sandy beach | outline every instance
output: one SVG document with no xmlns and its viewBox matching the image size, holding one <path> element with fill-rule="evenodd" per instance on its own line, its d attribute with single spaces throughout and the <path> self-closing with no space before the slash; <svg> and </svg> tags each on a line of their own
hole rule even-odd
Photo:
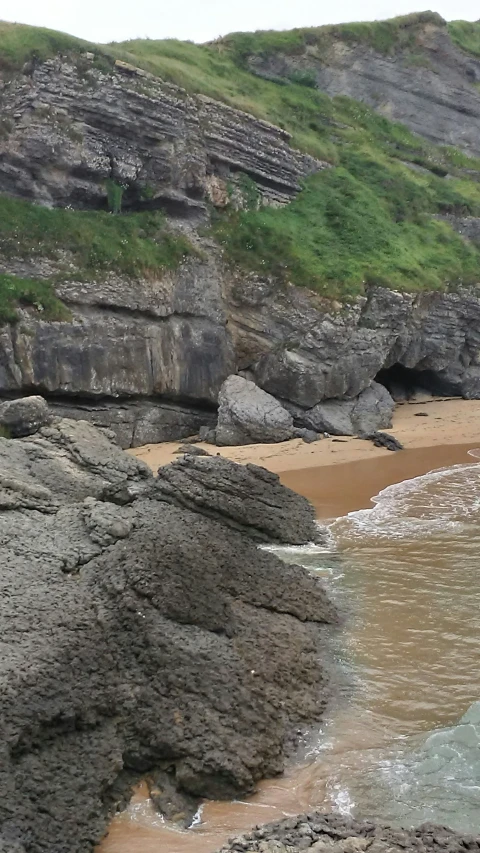
<svg viewBox="0 0 480 853">
<path fill-rule="evenodd" d="M 428 399 L 422 402 L 400 404 L 396 409 L 392 429 L 384 431 L 396 436 L 408 450 L 428 447 L 469 444 L 480 447 L 480 401 L 470 401 L 459 399 Z M 212 453 L 221 455 L 240 463 L 253 462 L 278 473 L 313 467 L 390 457 L 395 455 L 382 448 L 375 448 L 371 442 L 352 437 L 332 437 L 308 445 L 298 439 L 278 444 L 263 444 L 220 448 L 202 444 L 198 445 Z M 144 446 L 128 451 L 143 460 L 155 470 L 160 466 L 167 464 L 176 458 L 179 442 L 172 442 Z"/>
<path fill-rule="evenodd" d="M 371 498 L 389 484 L 424 474 L 436 468 L 468 461 L 468 450 L 480 447 L 480 401 L 468 401 L 460 399 L 427 399 L 421 402 L 400 404 L 396 410 L 392 429 L 384 431 L 394 435 L 403 443 L 405 450 L 398 453 L 375 447 L 371 442 L 352 437 L 326 438 L 312 444 L 297 440 L 277 444 L 219 448 L 204 444 L 200 445 L 213 454 L 219 454 L 240 463 L 254 462 L 280 475 L 283 483 L 308 497 L 316 507 L 318 518 L 330 518 L 354 510 L 371 506 Z M 135 448 L 129 452 L 146 462 L 154 471 L 178 457 L 179 441 Z"/>
</svg>

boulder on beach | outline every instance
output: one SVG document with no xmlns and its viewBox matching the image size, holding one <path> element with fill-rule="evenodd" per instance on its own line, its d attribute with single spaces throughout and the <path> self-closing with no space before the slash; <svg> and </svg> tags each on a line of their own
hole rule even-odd
<svg viewBox="0 0 480 853">
<path fill-rule="evenodd" d="M 294 434 L 292 415 L 272 396 L 261 389 L 255 383 L 240 376 L 231 375 L 223 384 L 218 397 L 219 406 L 216 433 L 216 443 L 220 446 L 232 446 L 256 443 L 275 443 L 289 440 Z"/>
<path fill-rule="evenodd" d="M 326 432 L 332 435 L 356 435 L 369 434 L 392 426 L 392 418 L 395 404 L 387 389 L 382 385 L 373 381 L 357 398 L 350 400 L 329 400 L 318 404 L 296 417 L 307 427 L 318 432 Z"/>
<path fill-rule="evenodd" d="M 102 836 L 112 813 L 127 802 L 132 785 L 147 775 L 154 779 L 168 770 L 177 811 L 177 796 L 187 793 L 186 811 L 197 797 L 232 798 L 250 792 L 261 777 L 277 775 L 283 769 L 285 742 L 293 727 L 320 718 L 329 693 L 323 663 L 325 626 L 337 619 L 319 578 L 256 547 L 257 530 L 268 539 L 289 517 L 291 535 L 299 541 L 310 535 L 313 514 L 267 472 L 206 457 L 185 457 L 164 470 L 157 483 L 145 464 L 122 452 L 107 433 L 84 422 L 55 419 L 32 436 L 0 440 L 0 535 L 2 539 L 0 697 L 0 850 L 18 853 L 89 853 Z M 217 506 L 206 495 L 217 488 L 221 493 Z M 167 811 L 169 794 L 154 795 Z"/>
</svg>

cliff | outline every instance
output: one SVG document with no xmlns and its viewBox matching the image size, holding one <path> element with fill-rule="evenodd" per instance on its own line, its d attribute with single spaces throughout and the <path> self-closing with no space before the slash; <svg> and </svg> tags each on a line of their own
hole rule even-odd
<svg viewBox="0 0 480 853">
<path fill-rule="evenodd" d="M 137 42 L 99 47 L 44 31 L 5 25 L 0 30 L 0 321 L 0 396 L 6 399 L 34 391 L 46 395 L 58 413 L 112 427 L 123 447 L 183 437 L 215 424 L 218 393 L 227 376 L 240 372 L 287 405 L 299 427 L 322 423 L 315 408 L 325 400 L 353 400 L 377 378 L 398 396 L 401 382 L 445 394 L 479 395 L 477 280 L 480 266 L 480 161 L 474 156 L 480 96 L 476 87 L 478 60 L 462 49 L 440 17 L 428 13 L 387 23 L 276 33 L 240 34 L 204 47 L 173 42 Z M 432 144 L 456 142 L 457 149 Z"/>
</svg>

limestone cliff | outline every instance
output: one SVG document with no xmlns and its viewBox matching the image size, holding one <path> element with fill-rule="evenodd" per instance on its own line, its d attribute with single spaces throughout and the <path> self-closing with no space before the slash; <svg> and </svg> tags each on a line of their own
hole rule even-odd
<svg viewBox="0 0 480 853">
<path fill-rule="evenodd" d="M 295 274 L 279 276 L 260 261 L 260 271 L 232 263 L 227 242 L 211 234 L 210 224 L 225 208 L 267 210 L 282 208 L 298 195 L 307 176 L 334 174 L 335 165 L 294 148 L 286 130 L 202 94 L 190 93 L 139 68 L 87 52 L 41 60 L 35 58 L 16 71 L 1 73 L 0 194 L 48 207 L 82 211 L 106 210 L 109 184 L 120 190 L 124 219 L 139 212 L 164 211 L 168 236 L 188 241 L 192 250 L 174 264 L 134 275 L 117 268 L 83 269 L 69 246 L 53 238 L 49 253 L 0 232 L 0 274 L 9 282 L 24 279 L 50 283 L 67 313 L 51 321 L 35 299 L 19 300 L 18 320 L 0 326 L 0 397 L 6 399 L 32 392 L 46 394 L 58 414 L 86 418 L 113 429 L 123 447 L 182 437 L 214 424 L 220 387 L 227 377 L 239 372 L 287 405 L 301 427 L 312 423 L 308 411 L 326 399 L 355 399 L 377 377 L 387 385 L 398 368 L 411 371 L 411 382 L 441 393 L 480 396 L 480 308 L 474 252 L 480 244 L 476 202 L 469 205 L 467 181 L 477 193 L 478 162 L 463 162 L 437 148 L 425 167 L 416 164 L 417 152 L 388 141 L 396 163 L 390 177 L 393 196 L 400 168 L 420 181 L 397 214 L 393 227 L 400 227 L 423 193 L 433 173 L 438 201 L 413 215 L 427 246 L 436 227 L 437 255 L 442 255 L 442 240 L 455 243 L 459 258 L 454 281 L 441 281 L 442 292 L 399 292 L 359 271 L 361 291 L 338 300 L 319 295 L 313 286 L 297 287 Z M 476 151 L 480 111 L 480 96 L 476 87 L 480 63 L 454 45 L 442 20 L 428 15 L 407 43 L 385 54 L 358 38 L 305 36 L 302 50 L 244 53 L 242 60 L 254 81 L 263 76 L 286 82 L 294 74 L 314 74 L 314 86 L 333 94 L 343 93 L 373 105 L 382 114 L 399 119 L 427 138 Z M 341 125 L 322 116 L 321 132 L 341 133 Z M 435 251 L 427 262 L 436 267 Z"/>
</svg>

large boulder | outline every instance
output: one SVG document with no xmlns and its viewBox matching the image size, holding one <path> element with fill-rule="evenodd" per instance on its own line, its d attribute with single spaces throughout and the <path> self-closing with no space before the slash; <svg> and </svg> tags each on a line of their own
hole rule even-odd
<svg viewBox="0 0 480 853">
<path fill-rule="evenodd" d="M 187 456 L 159 469 L 153 490 L 154 497 L 197 512 L 201 512 L 229 527 L 242 532 L 257 541 L 301 545 L 318 539 L 320 535 L 313 506 L 304 498 L 281 484 L 278 475 L 252 464 L 242 466 L 222 457 L 197 457 Z"/>
<path fill-rule="evenodd" d="M 328 695 L 321 651 L 324 624 L 335 620 L 335 613 L 317 577 L 262 550 L 245 533 L 249 524 L 227 524 L 227 507 L 216 513 L 206 499 L 186 506 L 165 493 L 144 464 L 120 451 L 108 434 L 85 423 L 60 420 L 40 429 L 36 435 L 13 440 L 0 438 L 0 538 L 3 546 L 0 591 L 0 850 L 18 853 L 90 853 L 105 830 L 110 813 L 127 799 L 132 785 L 146 774 L 168 769 L 174 788 L 194 796 L 233 797 L 253 790 L 256 780 L 282 771 L 285 739 L 292 726 L 318 718 Z M 272 525 L 275 503 L 281 499 L 281 485 L 264 477 L 262 502 L 259 475 L 251 471 L 236 480 L 237 498 L 257 480 L 258 499 L 248 511 L 258 513 L 258 527 Z M 213 486 L 212 459 L 199 457 L 171 466 Z M 298 514 L 300 529 L 307 514 Z M 235 478 L 230 475 L 232 501 Z"/>
<path fill-rule="evenodd" d="M 248 380 L 232 374 L 223 384 L 218 397 L 219 406 L 216 439 L 217 444 L 233 446 L 255 443 L 273 443 L 285 441 L 293 437 L 293 419 L 289 412 L 273 397 Z"/>
<path fill-rule="evenodd" d="M 302 414 L 300 418 L 306 426 L 319 432 L 326 432 L 333 435 L 368 435 L 381 429 L 390 428 L 392 424 L 392 417 L 395 405 L 393 400 L 387 389 L 382 385 L 376 382 L 371 382 L 370 386 L 361 393 L 355 400 L 329 400 L 319 404 Z"/>
<path fill-rule="evenodd" d="M 52 421 L 52 415 L 45 400 L 40 396 L 32 396 L 4 402 L 0 406 L 0 424 L 6 433 L 12 437 L 18 437 L 31 435 L 37 432 L 41 427 L 46 425 Z"/>
</svg>

